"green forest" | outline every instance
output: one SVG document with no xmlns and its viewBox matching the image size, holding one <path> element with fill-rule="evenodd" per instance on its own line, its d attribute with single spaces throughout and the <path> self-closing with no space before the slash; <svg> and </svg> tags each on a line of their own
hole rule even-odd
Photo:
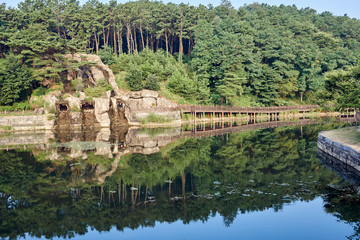
<svg viewBox="0 0 360 240">
<path fill-rule="evenodd" d="M 113 0 L 106 4 L 95 0 L 90 0 L 81 6 L 77 0 L 25 0 L 15 8 L 0 4 L 0 105 L 19 105 L 26 108 L 27 101 L 36 88 L 43 92 L 67 81 L 66 72 L 76 67 L 77 63 L 66 61 L 63 56 L 66 53 L 86 53 L 99 55 L 105 64 L 109 65 L 115 74 L 120 87 L 132 90 L 150 89 L 159 91 L 162 95 L 180 103 L 211 104 L 239 106 L 277 106 L 315 103 L 324 106 L 357 106 L 359 91 L 357 86 L 360 76 L 359 58 L 360 54 L 360 20 L 346 16 L 335 16 L 329 12 L 317 13 L 314 9 L 283 5 L 277 6 L 254 3 L 235 9 L 228 0 L 222 0 L 220 6 L 212 6 L 166 3 L 158 1 L 141 0 L 120 4 Z"/>
</svg>

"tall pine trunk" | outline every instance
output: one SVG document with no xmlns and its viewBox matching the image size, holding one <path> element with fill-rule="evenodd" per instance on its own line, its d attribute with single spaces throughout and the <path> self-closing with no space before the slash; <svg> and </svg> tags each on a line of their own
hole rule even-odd
<svg viewBox="0 0 360 240">
<path fill-rule="evenodd" d="M 103 26 L 102 30 L 103 28 L 103 41 L 104 45 L 108 45 L 106 43 L 106 38 L 105 29 Z"/>
<path fill-rule="evenodd" d="M 140 30 L 139 28 L 142 42 L 142 49 L 146 48 L 145 47 L 144 39 L 143 35 L 143 31 L 141 23 L 140 26 Z"/>
<path fill-rule="evenodd" d="M 168 47 L 169 49 L 168 44 L 168 34 L 166 29 L 165 32 L 165 36 L 166 50 L 167 58 L 169 55 L 169 50 Z"/>
<path fill-rule="evenodd" d="M 117 55 L 117 49 L 116 34 L 116 29 L 114 25 L 113 32 L 113 42 L 114 54 Z"/>
<path fill-rule="evenodd" d="M 136 33 L 136 29 L 134 26 L 133 32 L 134 32 L 133 36 L 134 40 L 134 51 L 137 52 L 138 51 L 137 40 Z"/>
<path fill-rule="evenodd" d="M 109 38 L 110 34 L 110 23 L 107 30 L 106 39 L 106 43 L 107 47 L 109 44 L 109 40 L 110 36 Z"/>
<path fill-rule="evenodd" d="M 181 18 L 180 28 L 179 41 L 179 57 L 178 59 L 179 63 L 182 63 L 183 47 L 183 41 L 182 37 L 183 31 L 183 27 L 182 25 L 183 23 Z"/>
<path fill-rule="evenodd" d="M 128 54 L 131 54 L 132 47 L 131 49 L 130 34 L 131 34 L 130 23 L 127 23 L 126 25 L 127 31 L 126 36 L 127 40 Z"/>
<path fill-rule="evenodd" d="M 174 47 L 174 37 L 172 34 L 170 44 L 170 53 L 173 54 L 174 50 L 173 51 Z"/>
<path fill-rule="evenodd" d="M 130 52 L 134 53 L 134 41 L 132 31 L 130 31 L 130 42 L 132 51 Z"/>
<path fill-rule="evenodd" d="M 122 44 L 122 35 L 121 33 L 123 32 L 118 29 L 117 38 L 118 36 L 118 48 L 119 54 L 122 54 L 123 53 Z"/>
<path fill-rule="evenodd" d="M 188 55 L 190 58 L 191 54 L 191 32 L 189 32 L 189 40 L 188 51 Z"/>
<path fill-rule="evenodd" d="M 95 43 L 96 47 L 96 55 L 98 55 L 99 51 L 99 37 L 95 32 L 94 30 Z"/>
</svg>

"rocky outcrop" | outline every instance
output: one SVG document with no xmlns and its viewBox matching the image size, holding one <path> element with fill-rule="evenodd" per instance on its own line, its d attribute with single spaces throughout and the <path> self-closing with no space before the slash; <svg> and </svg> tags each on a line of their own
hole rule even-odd
<svg viewBox="0 0 360 240">
<path fill-rule="evenodd" d="M 117 97 L 123 98 L 123 100 L 127 101 L 130 92 L 120 90 L 117 85 L 114 74 L 110 68 L 102 62 L 100 57 L 96 55 L 84 54 L 67 54 L 64 58 L 75 60 L 79 62 L 88 62 L 93 63 L 88 67 L 80 67 L 73 71 L 77 74 L 68 73 L 68 80 L 72 80 L 75 78 L 82 80 L 86 79 L 93 83 L 94 85 L 101 80 L 106 80 L 112 87 L 114 92 Z"/>
<path fill-rule="evenodd" d="M 95 112 L 94 113 L 97 121 L 100 125 L 102 127 L 110 127 L 110 123 L 109 110 L 110 99 L 108 98 L 94 98 L 95 105 L 94 108 Z"/>
<path fill-rule="evenodd" d="M 127 117 L 130 125 L 137 125 L 141 124 L 141 120 L 147 118 L 150 114 L 154 114 L 158 116 L 161 116 L 168 119 L 169 122 L 174 123 L 180 123 L 181 119 L 180 111 L 178 105 L 167 99 L 159 96 L 158 92 L 154 91 L 146 90 L 141 90 L 143 91 L 132 92 L 129 98 L 128 103 L 128 112 Z"/>
<path fill-rule="evenodd" d="M 71 58 L 80 62 L 90 62 L 93 64 L 88 67 L 80 67 L 76 70 L 77 74 L 69 74 L 68 79 L 70 80 L 76 77 L 83 80 L 87 79 L 94 84 L 103 79 L 107 81 L 112 86 L 115 96 L 110 97 L 108 93 L 107 100 L 103 99 L 94 99 L 95 103 L 95 112 L 96 118 L 102 127 L 107 127 L 111 125 L 111 119 L 109 119 L 109 115 L 118 116 L 122 108 L 124 109 L 122 112 L 127 121 L 131 125 L 136 125 L 140 124 L 142 118 L 146 118 L 151 112 L 160 116 L 166 116 L 171 121 L 180 122 L 180 112 L 178 108 L 178 105 L 164 98 L 159 96 L 158 92 L 149 90 L 145 90 L 134 92 L 127 91 L 119 89 L 116 83 L 114 74 L 107 65 L 103 64 L 99 56 L 84 54 L 68 54 L 65 58 Z M 119 107 L 119 100 L 123 103 L 123 107 Z M 112 114 L 108 114 L 110 110 L 109 106 L 112 106 Z"/>
</svg>

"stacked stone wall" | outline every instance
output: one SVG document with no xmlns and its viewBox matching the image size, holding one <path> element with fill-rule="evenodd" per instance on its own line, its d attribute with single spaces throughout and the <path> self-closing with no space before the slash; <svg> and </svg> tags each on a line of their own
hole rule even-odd
<svg viewBox="0 0 360 240">
<path fill-rule="evenodd" d="M 0 126 L 11 126 L 13 130 L 18 131 L 23 131 L 42 130 L 49 130 L 53 128 L 54 124 L 54 120 L 48 120 L 48 115 L 31 115 L 27 116 L 0 116 Z"/>
<path fill-rule="evenodd" d="M 318 149 L 333 157 L 351 166 L 360 171 L 360 152 L 343 143 L 335 141 L 325 136 L 321 133 L 319 133 L 318 138 Z"/>
</svg>

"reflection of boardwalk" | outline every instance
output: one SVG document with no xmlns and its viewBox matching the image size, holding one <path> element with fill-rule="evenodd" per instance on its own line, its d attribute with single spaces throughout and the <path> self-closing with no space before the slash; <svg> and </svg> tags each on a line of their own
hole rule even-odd
<svg viewBox="0 0 360 240">
<path fill-rule="evenodd" d="M 149 132 L 139 129 L 118 129 L 118 131 L 114 131 L 104 128 L 106 134 L 101 131 L 60 131 L 56 133 L 50 131 L 33 133 L 34 132 L 21 132 L 8 135 L 2 135 L 0 138 L 0 150 L 21 149 L 27 149 L 27 147 L 33 147 L 45 149 L 49 147 L 49 143 L 57 139 L 58 143 L 75 142 L 109 142 L 114 154 L 119 151 L 125 146 L 131 149 L 130 152 L 145 153 L 154 153 L 164 146 L 183 137 L 185 138 L 196 137 L 208 137 L 227 134 L 235 132 L 277 127 L 315 124 L 319 123 L 317 119 L 300 119 L 297 121 L 278 121 L 256 122 L 253 118 L 249 123 L 229 122 L 215 122 L 199 124 L 197 125 L 193 124 L 181 131 L 180 128 L 166 129 L 159 128 L 159 130 L 155 129 L 149 129 Z M 350 123 L 355 122 L 355 118 L 338 118 L 333 122 Z"/>
<path fill-rule="evenodd" d="M 316 119 L 300 119 L 297 121 L 279 121 L 257 122 L 253 121 L 250 123 L 244 124 L 229 122 L 221 122 L 211 123 L 205 124 L 193 125 L 192 129 L 187 131 L 183 131 L 182 136 L 185 137 L 207 137 L 227 134 L 236 132 L 253 130 L 258 129 L 272 128 L 286 126 L 310 125 L 311 124 L 319 124 L 319 121 Z M 338 119 L 338 121 L 343 122 L 355 122 L 355 118 L 347 118 L 343 119 Z"/>
<path fill-rule="evenodd" d="M 268 115 L 269 119 L 275 118 L 277 116 L 281 113 L 284 112 L 298 111 L 300 113 L 309 112 L 315 110 L 320 106 L 316 105 L 305 105 L 295 106 L 273 107 L 240 107 L 218 106 L 208 106 L 188 105 L 184 105 L 180 107 L 183 114 L 186 113 L 190 113 L 194 119 L 198 118 L 202 118 L 206 117 L 215 118 L 231 117 L 236 116 L 243 114 L 247 115 L 255 119 L 257 114 L 264 114 Z"/>
</svg>

